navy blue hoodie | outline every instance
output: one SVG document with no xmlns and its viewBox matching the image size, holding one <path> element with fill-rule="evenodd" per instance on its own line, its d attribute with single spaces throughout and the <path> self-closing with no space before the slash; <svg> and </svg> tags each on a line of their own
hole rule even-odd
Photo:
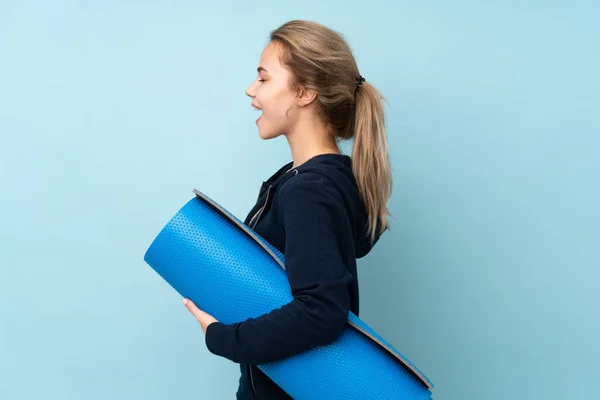
<svg viewBox="0 0 600 400">
<path fill-rule="evenodd" d="M 240 364 L 241 371 L 237 399 L 292 399 L 256 366 L 289 357 L 318 346 L 333 342 L 344 330 L 349 310 L 359 315 L 359 291 L 355 259 L 365 256 L 371 249 L 366 227 L 367 215 L 352 170 L 350 157 L 342 154 L 324 153 L 313 157 L 291 170 L 293 162 L 287 163 L 261 185 L 257 201 L 244 222 L 285 255 L 286 272 L 294 299 L 290 303 L 259 317 L 228 325 L 218 322 L 209 325 L 205 338 L 208 351 Z"/>
</svg>

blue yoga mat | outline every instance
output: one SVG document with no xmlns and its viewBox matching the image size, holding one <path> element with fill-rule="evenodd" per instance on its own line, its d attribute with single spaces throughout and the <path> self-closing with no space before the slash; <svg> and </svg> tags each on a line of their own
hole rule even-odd
<svg viewBox="0 0 600 400">
<path fill-rule="evenodd" d="M 241 221 L 203 193 L 194 189 L 195 196 L 182 207 L 159 233 L 146 252 L 144 260 L 183 297 L 189 298 L 199 307 L 223 323 L 228 324 L 258 317 L 290 302 L 293 298 L 285 270 L 285 256 Z M 292 397 L 297 400 L 322 399 L 363 399 L 430 400 L 433 385 L 413 364 L 358 317 L 350 311 L 346 327 L 336 341 L 279 361 L 258 365 L 260 369 Z"/>
</svg>

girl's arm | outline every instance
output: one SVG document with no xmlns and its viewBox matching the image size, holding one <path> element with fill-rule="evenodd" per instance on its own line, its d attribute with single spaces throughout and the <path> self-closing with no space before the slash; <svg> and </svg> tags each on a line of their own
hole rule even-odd
<svg viewBox="0 0 600 400">
<path fill-rule="evenodd" d="M 341 258 L 339 241 L 341 237 L 350 238 L 343 230 L 349 227 L 343 204 L 327 191 L 325 178 L 317 173 L 304 172 L 288 181 L 278 189 L 278 211 L 285 233 L 285 266 L 294 299 L 289 303 L 257 318 L 250 318 L 242 322 L 227 325 L 216 321 L 208 326 L 205 339 L 207 347 L 212 353 L 242 364 L 258 365 L 286 358 L 320 345 L 324 345 L 334 341 L 344 329 L 350 307 L 350 302 L 347 285 L 354 279 Z"/>
</svg>

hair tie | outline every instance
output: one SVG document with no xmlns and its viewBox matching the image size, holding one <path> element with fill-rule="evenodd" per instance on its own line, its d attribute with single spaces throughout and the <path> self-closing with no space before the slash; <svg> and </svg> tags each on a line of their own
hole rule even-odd
<svg viewBox="0 0 600 400">
<path fill-rule="evenodd" d="M 357 87 L 362 85 L 362 82 L 364 82 L 367 80 L 359 74 L 359 77 L 356 78 L 357 83 L 356 84 Z"/>
</svg>

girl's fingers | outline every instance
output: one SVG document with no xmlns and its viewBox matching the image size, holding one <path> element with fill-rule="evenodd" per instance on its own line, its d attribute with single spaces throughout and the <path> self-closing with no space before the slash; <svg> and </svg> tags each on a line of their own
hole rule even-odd
<svg viewBox="0 0 600 400">
<path fill-rule="evenodd" d="M 201 321 L 202 315 L 202 311 L 196 307 L 194 303 L 191 300 L 183 298 L 182 301 L 186 307 L 196 318 L 200 323 Z"/>
</svg>

